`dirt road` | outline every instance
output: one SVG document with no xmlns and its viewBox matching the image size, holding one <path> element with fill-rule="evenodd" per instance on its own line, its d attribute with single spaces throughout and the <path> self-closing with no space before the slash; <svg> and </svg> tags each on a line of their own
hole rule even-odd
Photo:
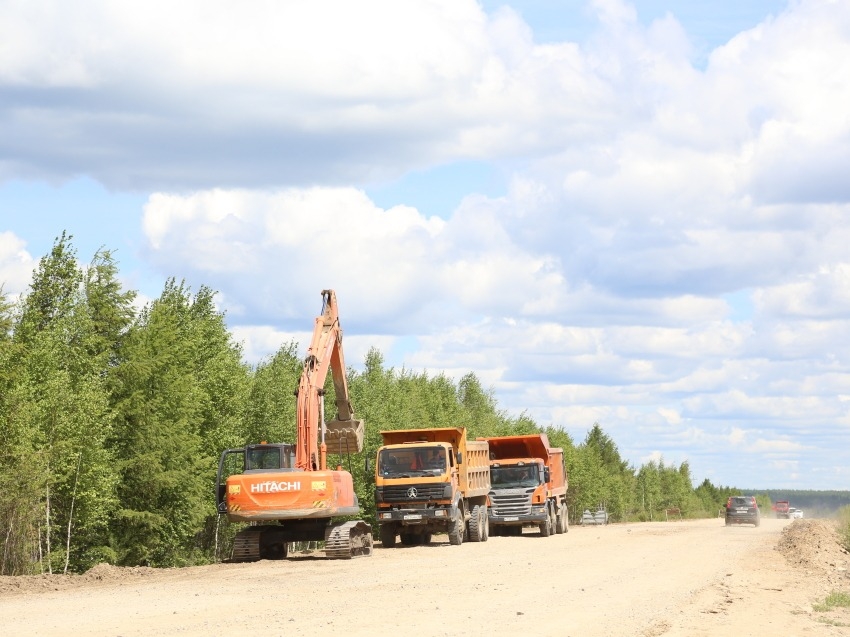
<svg viewBox="0 0 850 637">
<path fill-rule="evenodd" d="M 760 527 L 725 527 L 721 519 L 571 528 L 569 533 L 542 539 L 528 531 L 522 537 L 492 537 L 486 543 L 449 546 L 445 537 L 437 537 L 430 547 L 376 548 L 373 557 L 338 562 L 310 556 L 247 564 L 227 564 L 172 570 L 122 569 L 102 564 L 83 576 L 0 578 L 0 632 L 4 635 L 146 636 L 155 635 L 328 635 L 351 636 L 391 634 L 496 636 L 526 633 L 537 636 L 776 635 L 850 635 L 848 614 L 830 615 L 832 626 L 820 622 L 811 605 L 833 590 L 850 591 L 846 556 L 819 528 L 801 528 L 792 538 L 783 527 L 814 522 L 764 519 Z"/>
</svg>

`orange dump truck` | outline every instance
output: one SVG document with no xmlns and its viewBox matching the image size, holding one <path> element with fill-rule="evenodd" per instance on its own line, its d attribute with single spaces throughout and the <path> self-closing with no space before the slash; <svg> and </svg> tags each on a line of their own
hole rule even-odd
<svg viewBox="0 0 850 637">
<path fill-rule="evenodd" d="M 451 545 L 459 545 L 466 539 L 473 542 L 486 541 L 488 532 L 487 497 L 490 487 L 490 473 L 488 445 L 485 441 L 468 440 L 465 427 L 382 431 L 383 445 L 377 452 L 375 471 L 376 516 L 380 529 L 380 537 L 384 547 L 394 547 L 398 535 L 403 545 L 428 544 L 434 532 L 447 532 Z"/>
<path fill-rule="evenodd" d="M 537 527 L 542 536 L 568 532 L 568 518 L 566 501 L 567 481 L 563 450 L 551 447 L 545 434 L 479 438 L 488 443 L 490 453 L 491 489 L 489 493 L 489 530 L 492 535 L 521 535 L 523 527 Z"/>
</svg>

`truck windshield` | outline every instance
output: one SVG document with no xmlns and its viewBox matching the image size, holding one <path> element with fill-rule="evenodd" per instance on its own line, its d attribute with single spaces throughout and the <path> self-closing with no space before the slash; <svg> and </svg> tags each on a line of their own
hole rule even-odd
<svg viewBox="0 0 850 637">
<path fill-rule="evenodd" d="M 518 465 L 508 466 L 502 465 L 500 466 L 491 466 L 491 483 L 493 487 L 510 488 L 535 487 L 541 484 L 537 465 Z"/>
<path fill-rule="evenodd" d="M 402 449 L 382 449 L 379 455 L 378 464 L 381 477 L 410 477 L 426 475 L 443 475 L 446 470 L 446 453 L 443 447 L 407 447 Z"/>
</svg>

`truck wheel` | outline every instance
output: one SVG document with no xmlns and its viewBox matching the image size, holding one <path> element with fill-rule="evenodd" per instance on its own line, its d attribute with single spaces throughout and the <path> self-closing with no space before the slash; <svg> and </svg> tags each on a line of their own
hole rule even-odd
<svg viewBox="0 0 850 637">
<path fill-rule="evenodd" d="M 396 531 L 394 525 L 387 524 L 383 525 L 380 525 L 379 530 L 381 542 L 384 548 L 391 548 L 395 546 L 396 540 Z"/>
<path fill-rule="evenodd" d="M 426 545 L 430 544 L 432 537 L 432 533 L 428 532 L 426 532 L 421 535 L 421 544 Z"/>
<path fill-rule="evenodd" d="M 481 523 L 480 527 L 482 535 L 481 541 L 487 542 L 489 535 L 489 518 L 487 509 L 486 505 L 481 508 Z"/>
<path fill-rule="evenodd" d="M 450 545 L 461 545 L 463 541 L 464 529 L 464 523 L 462 518 L 450 521 L 448 528 L 448 534 Z"/>
<path fill-rule="evenodd" d="M 565 507 L 562 506 L 561 508 L 557 509 L 556 516 L 556 525 L 555 530 L 556 534 L 562 534 L 566 532 L 566 526 Z"/>
<path fill-rule="evenodd" d="M 551 512 L 547 506 L 547 516 L 545 521 L 539 525 L 540 533 L 541 537 L 548 537 L 552 535 L 552 525 Z"/>
<path fill-rule="evenodd" d="M 479 542 L 483 541 L 482 517 L 481 512 L 483 507 L 476 505 L 472 509 L 470 519 L 468 525 L 469 537 L 469 541 L 474 542 Z"/>
</svg>

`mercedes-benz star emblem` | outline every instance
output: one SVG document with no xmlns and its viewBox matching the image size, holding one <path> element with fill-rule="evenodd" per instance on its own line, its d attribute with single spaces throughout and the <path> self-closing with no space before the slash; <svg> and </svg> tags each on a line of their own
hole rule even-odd
<svg viewBox="0 0 850 637">
<path fill-rule="evenodd" d="M 407 492 L 407 496 L 411 498 L 417 498 L 418 496 L 418 492 L 416 488 L 414 487 L 410 487 Z"/>
</svg>

